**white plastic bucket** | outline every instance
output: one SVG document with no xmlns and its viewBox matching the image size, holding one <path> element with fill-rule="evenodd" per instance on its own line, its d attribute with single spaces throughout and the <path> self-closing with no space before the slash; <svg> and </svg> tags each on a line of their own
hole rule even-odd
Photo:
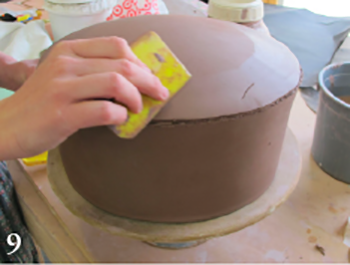
<svg viewBox="0 0 350 265">
<path fill-rule="evenodd" d="M 56 41 L 74 32 L 93 25 L 106 21 L 107 17 L 112 13 L 112 8 L 111 8 L 98 13 L 87 15 L 66 15 L 52 12 L 48 11 L 49 17 L 51 24 L 52 31 L 55 41 Z"/>
<path fill-rule="evenodd" d="M 51 24 L 52 31 L 55 42 L 66 36 L 74 32 L 93 25 L 104 22 L 111 14 L 117 0 L 46 0 L 44 7 L 48 13 Z"/>
</svg>

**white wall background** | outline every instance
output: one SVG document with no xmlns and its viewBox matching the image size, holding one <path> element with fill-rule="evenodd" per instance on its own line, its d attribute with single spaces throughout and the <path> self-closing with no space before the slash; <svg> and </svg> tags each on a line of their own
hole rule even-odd
<svg viewBox="0 0 350 265">
<path fill-rule="evenodd" d="M 301 8 L 305 8 L 315 13 L 322 14 L 327 16 L 340 17 L 350 17 L 350 0 L 281 0 L 283 1 L 283 5 L 290 7 Z"/>
</svg>

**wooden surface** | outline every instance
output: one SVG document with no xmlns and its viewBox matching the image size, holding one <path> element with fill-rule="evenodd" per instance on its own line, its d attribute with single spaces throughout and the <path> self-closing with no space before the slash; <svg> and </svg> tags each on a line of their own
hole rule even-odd
<svg viewBox="0 0 350 265">
<path fill-rule="evenodd" d="M 274 181 L 270 187 L 258 200 L 235 212 L 224 216 L 203 222 L 183 224 L 160 224 L 127 219 L 110 214 L 94 206 L 87 201 L 77 192 L 73 188 L 64 169 L 58 148 L 50 151 L 48 163 L 48 176 L 51 187 L 57 196 L 71 212 L 93 226 L 97 227 L 111 234 L 148 242 L 171 243 L 188 242 L 190 241 L 203 240 L 215 237 L 227 235 L 238 231 L 246 227 L 258 222 L 275 211 L 289 196 L 294 190 L 299 180 L 301 165 L 301 156 L 299 152 L 297 142 L 292 132 L 287 130 L 282 152 Z M 73 232 L 72 236 L 75 237 L 74 233 L 67 224 L 67 231 Z M 55 209 L 55 204 L 51 206 Z"/>
<path fill-rule="evenodd" d="M 12 161 L 10 167 L 18 194 L 30 229 L 37 241 L 53 262 L 75 261 L 86 262 L 92 261 L 99 262 L 349 262 L 349 249 L 341 242 L 347 219 L 350 215 L 350 186 L 335 180 L 320 170 L 310 156 L 310 149 L 312 141 L 315 116 L 307 107 L 298 93 L 292 111 L 289 126 L 299 142 L 303 162 L 300 181 L 295 191 L 286 202 L 276 212 L 259 223 L 233 234 L 219 238 L 213 239 L 197 247 L 178 251 L 158 249 L 135 240 L 114 236 L 93 227 L 70 213 L 54 194 L 48 182 L 46 167 L 27 168 L 25 174 L 15 167 L 16 163 Z M 326 255 L 324 256 L 314 247 L 318 244 L 323 247 Z M 66 230 L 67 223 L 74 233 L 74 237 L 70 237 L 71 231 Z"/>
</svg>

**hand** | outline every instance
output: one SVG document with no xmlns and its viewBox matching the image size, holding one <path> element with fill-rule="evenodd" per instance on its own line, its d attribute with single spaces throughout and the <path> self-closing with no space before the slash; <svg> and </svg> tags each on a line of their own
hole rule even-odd
<svg viewBox="0 0 350 265">
<path fill-rule="evenodd" d="M 15 63 L 8 66 L 8 71 L 11 75 L 10 80 L 11 80 L 7 88 L 13 91 L 17 91 L 31 75 L 32 75 L 36 68 L 38 63 L 38 60 L 23 60 L 25 61 L 20 61 Z"/>
<path fill-rule="evenodd" d="M 123 124 L 127 118 L 127 108 L 136 113 L 143 109 L 141 93 L 158 100 L 166 100 L 170 93 L 151 72 L 134 54 L 125 40 L 115 37 L 61 42 L 54 46 L 47 58 L 40 64 L 35 72 L 19 90 L 12 96 L 0 102 L 0 159 L 12 159 L 33 156 L 55 147 L 79 129 L 96 126 Z M 121 104 L 114 103 L 105 99 L 113 99 Z"/>
</svg>

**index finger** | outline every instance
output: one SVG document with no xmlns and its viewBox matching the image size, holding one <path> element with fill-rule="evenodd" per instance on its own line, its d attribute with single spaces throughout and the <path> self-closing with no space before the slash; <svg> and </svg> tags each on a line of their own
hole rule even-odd
<svg viewBox="0 0 350 265">
<path fill-rule="evenodd" d="M 116 37 L 101 37 L 103 38 L 83 39 L 75 40 L 64 42 L 63 41 L 61 45 L 63 49 L 70 51 L 73 55 L 84 58 L 94 58 L 117 59 L 126 59 L 144 68 L 147 66 L 139 60 L 130 47 L 125 39 L 120 38 Z M 56 44 L 60 46 L 60 43 Z"/>
</svg>

